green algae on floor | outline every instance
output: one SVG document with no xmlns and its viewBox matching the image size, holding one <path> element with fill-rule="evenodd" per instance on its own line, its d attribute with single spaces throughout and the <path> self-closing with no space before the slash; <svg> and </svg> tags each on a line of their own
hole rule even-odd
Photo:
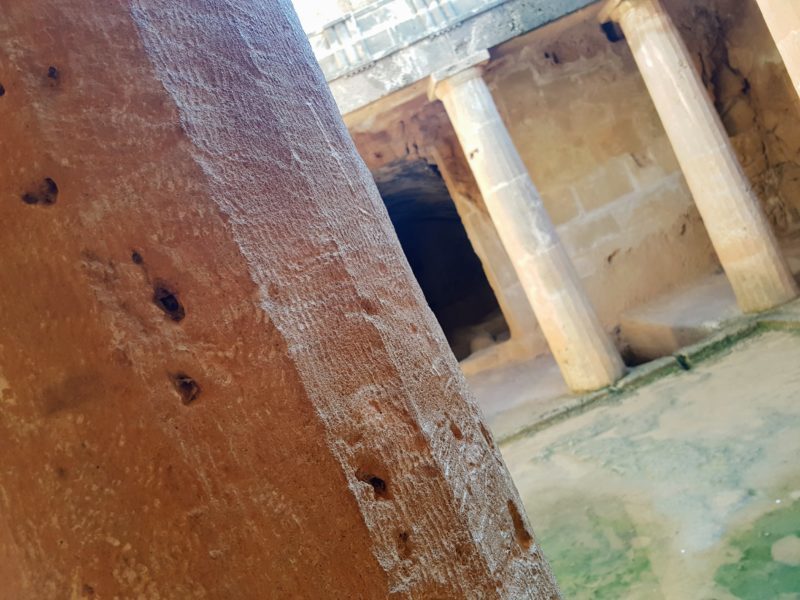
<svg viewBox="0 0 800 600">
<path fill-rule="evenodd" d="M 800 575 L 794 562 L 800 540 L 800 519 L 792 502 L 800 501 L 800 368 L 800 339 L 794 332 L 766 331 L 715 354 L 688 371 L 675 372 L 610 403 L 602 404 L 501 447 L 544 551 L 567 598 L 617 598 L 627 600 L 800 600 Z"/>
<path fill-rule="evenodd" d="M 581 497 L 560 504 L 544 527 L 539 529 L 539 540 L 548 550 L 548 555 L 565 598 L 576 599 L 616 599 L 633 596 L 650 597 L 657 593 L 658 583 L 652 571 L 646 548 L 646 539 L 639 536 L 634 523 L 621 503 L 615 499 L 595 500 L 588 506 Z"/>
<path fill-rule="evenodd" d="M 730 545 L 736 559 L 721 566 L 715 574 L 715 582 L 740 600 L 763 600 L 767 598 L 785 600 L 800 599 L 800 554 L 797 550 L 800 539 L 800 500 L 788 505 L 779 507 L 756 520 L 750 528 L 732 535 Z"/>
</svg>

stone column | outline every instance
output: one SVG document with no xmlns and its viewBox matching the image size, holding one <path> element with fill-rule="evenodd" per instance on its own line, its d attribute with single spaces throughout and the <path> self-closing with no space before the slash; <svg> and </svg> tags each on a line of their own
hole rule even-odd
<svg viewBox="0 0 800 600">
<path fill-rule="evenodd" d="M 597 389 L 611 384 L 622 375 L 624 367 L 618 352 L 597 318 L 522 161 L 498 112 L 478 64 L 488 58 L 488 53 L 483 53 L 432 77 L 430 95 L 442 100 L 469 163 L 490 215 L 517 273 L 550 347 L 570 388 L 576 391 Z"/>
<path fill-rule="evenodd" d="M 800 96 L 800 4 L 795 0 L 756 0 L 764 16 L 766 22 L 771 32 L 798 94 Z"/>
<path fill-rule="evenodd" d="M 546 351 L 547 347 L 540 327 L 511 261 L 483 202 L 473 176 L 453 131 L 453 139 L 437 140 L 439 144 L 432 152 L 474 251 L 480 260 L 485 274 L 494 292 L 510 332 L 510 340 L 502 345 L 503 349 L 496 352 L 497 363 L 532 357 Z M 477 370 L 494 366 L 493 359 L 479 362 L 474 359 L 462 364 L 462 370 L 469 374 L 474 363 Z"/>
<path fill-rule="evenodd" d="M 672 145 L 719 258 L 734 290 L 740 308 L 747 313 L 765 310 L 789 301 L 797 295 L 797 287 L 759 203 L 739 163 L 721 122 L 693 65 L 691 57 L 675 26 L 658 0 L 610 0 L 601 13 L 601 20 L 619 21 Z"/>
<path fill-rule="evenodd" d="M 409 270 L 371 176 L 356 151 L 288 0 L 29 0 L 2 3 L 0 137 L 0 547 L 2 598 L 558 598 L 557 589 L 527 522 L 522 504 L 460 371 Z"/>
</svg>

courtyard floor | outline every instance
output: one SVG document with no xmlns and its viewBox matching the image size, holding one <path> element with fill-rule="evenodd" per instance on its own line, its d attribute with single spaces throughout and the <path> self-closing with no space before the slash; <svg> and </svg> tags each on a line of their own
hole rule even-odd
<svg viewBox="0 0 800 600">
<path fill-rule="evenodd" d="M 534 423 L 501 440 L 502 451 L 527 508 L 537 536 L 554 569 L 566 599 L 695 599 L 800 600 L 800 332 L 796 328 L 800 307 L 797 303 L 777 316 L 782 327 L 752 327 L 749 334 L 723 337 L 696 351 L 688 365 L 647 375 L 647 380 L 585 402 L 572 400 L 573 408 L 556 419 Z M 488 409 L 494 406 L 489 386 L 477 395 Z M 542 416 L 541 399 L 532 399 L 529 413 Z M 526 408 L 522 404 L 513 408 L 517 418 Z M 498 394 L 506 394 L 498 381 Z"/>
</svg>

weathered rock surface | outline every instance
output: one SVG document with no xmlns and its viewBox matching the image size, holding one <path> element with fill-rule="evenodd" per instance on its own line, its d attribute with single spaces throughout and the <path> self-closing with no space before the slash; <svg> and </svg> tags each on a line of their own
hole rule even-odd
<svg viewBox="0 0 800 600">
<path fill-rule="evenodd" d="M 408 269 L 369 174 L 358 157 L 287 1 L 251 0 L 0 0 L 0 262 L 0 598 L 128 597 L 167 598 L 553 598 L 559 595 L 522 512 L 521 504 L 448 348 Z"/>
</svg>

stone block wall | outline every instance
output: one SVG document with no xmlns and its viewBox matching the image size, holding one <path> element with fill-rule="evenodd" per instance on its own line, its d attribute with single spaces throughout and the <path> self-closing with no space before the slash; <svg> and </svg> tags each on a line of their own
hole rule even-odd
<svg viewBox="0 0 800 600">
<path fill-rule="evenodd" d="M 615 327 L 622 312 L 718 268 L 716 257 L 661 124 L 625 41 L 609 43 L 597 23 L 594 10 L 584 11 L 548 27 L 515 39 L 495 49 L 486 77 L 499 109 L 571 257 L 605 326 Z"/>
<path fill-rule="evenodd" d="M 486 78 L 498 108 L 602 320 L 609 330 L 615 329 L 622 313 L 721 268 L 658 116 L 625 40 L 610 43 L 598 25 L 596 5 L 493 48 Z M 665 0 L 665 5 L 678 24 L 704 78 L 747 173 L 777 233 L 786 235 L 800 228 L 800 105 L 754 0 Z M 452 158 L 448 170 L 457 174 L 449 188 L 481 211 L 482 200 L 461 154 L 450 151 L 456 139 L 441 106 L 414 98 L 381 114 L 381 103 L 374 105 L 371 118 L 350 125 L 356 144 L 371 169 L 398 159 L 425 159 L 436 164 L 443 154 Z M 546 350 L 542 336 L 533 327 L 527 350 Z M 510 291 L 514 282 L 503 284 Z"/>
<path fill-rule="evenodd" d="M 778 235 L 796 232 L 800 227 L 800 103 L 773 39 L 754 0 L 710 0 L 700 3 L 688 0 L 672 0 L 667 5 L 695 59 L 696 65 L 721 117 L 739 158 Z"/>
</svg>

